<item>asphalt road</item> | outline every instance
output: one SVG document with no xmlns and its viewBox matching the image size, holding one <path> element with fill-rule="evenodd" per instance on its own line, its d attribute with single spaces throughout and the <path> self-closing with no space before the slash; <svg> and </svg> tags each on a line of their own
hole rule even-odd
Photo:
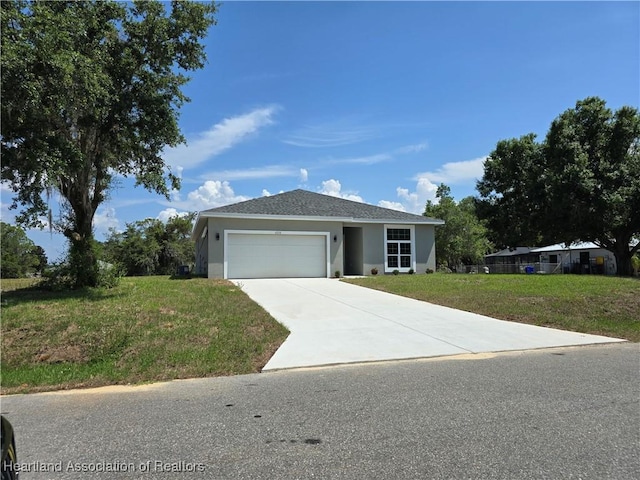
<svg viewBox="0 0 640 480">
<path fill-rule="evenodd" d="M 147 386 L 3 397 L 1 407 L 16 429 L 23 480 L 80 478 L 201 479 L 309 479 L 627 479 L 640 478 L 640 351 L 638 343 L 551 349 L 458 359 L 416 360 L 181 381 Z"/>
</svg>

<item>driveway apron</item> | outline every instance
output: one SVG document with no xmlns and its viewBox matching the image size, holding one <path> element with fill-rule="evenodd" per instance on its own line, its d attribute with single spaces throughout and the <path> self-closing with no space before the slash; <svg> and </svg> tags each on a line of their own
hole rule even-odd
<svg viewBox="0 0 640 480">
<path fill-rule="evenodd" d="M 334 279 L 304 279 L 252 279 L 235 281 L 243 291 L 291 331 L 290 335 L 266 365 L 262 371 L 338 364 L 507 351 L 616 342 L 625 340 L 572 332 L 505 321 L 345 283 Z"/>
</svg>

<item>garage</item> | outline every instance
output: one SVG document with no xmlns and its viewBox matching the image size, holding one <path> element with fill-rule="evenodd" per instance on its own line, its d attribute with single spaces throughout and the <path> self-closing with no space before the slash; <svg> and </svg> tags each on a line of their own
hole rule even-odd
<svg viewBox="0 0 640 480">
<path fill-rule="evenodd" d="M 329 234 L 325 232 L 298 232 L 276 231 L 271 232 L 257 231 L 225 231 L 225 277 L 233 279 L 252 278 L 296 278 L 327 277 L 328 270 L 327 261 L 328 256 L 327 251 Z"/>
</svg>

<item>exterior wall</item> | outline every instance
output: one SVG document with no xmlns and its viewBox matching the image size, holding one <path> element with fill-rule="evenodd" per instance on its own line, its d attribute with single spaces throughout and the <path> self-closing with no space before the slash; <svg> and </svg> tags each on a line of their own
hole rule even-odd
<svg viewBox="0 0 640 480">
<path fill-rule="evenodd" d="M 562 267 L 561 272 L 584 273 L 598 273 L 594 271 L 582 272 L 580 264 L 580 252 L 589 252 L 591 263 L 595 263 L 598 257 L 602 257 L 604 262 L 602 267 L 603 269 L 601 273 L 614 276 L 617 270 L 615 257 L 613 253 L 605 249 L 599 248 L 585 248 L 581 249 L 577 248 L 567 249 L 552 251 L 540 252 L 540 264 L 548 263 L 550 255 L 557 255 L 558 261 Z"/>
<path fill-rule="evenodd" d="M 347 226 L 361 227 L 363 230 L 363 245 L 364 253 L 363 257 L 364 267 L 363 269 L 364 275 L 371 275 L 371 268 L 377 268 L 379 274 L 384 274 L 385 268 L 385 231 L 384 224 L 350 224 Z M 417 224 L 414 229 L 415 235 L 415 251 L 416 273 L 425 273 L 428 267 L 435 271 L 436 266 L 435 257 L 435 226 Z"/>
<path fill-rule="evenodd" d="M 201 237 L 201 235 L 196 238 L 196 243 L 195 273 L 199 275 L 205 274 L 207 273 L 208 245 L 208 231 L 204 238 Z"/>
<path fill-rule="evenodd" d="M 436 226 L 432 225 L 421 225 L 419 224 L 415 226 L 416 248 L 416 273 L 426 273 L 427 268 L 435 271 L 436 268 L 435 231 Z"/>
<path fill-rule="evenodd" d="M 372 268 L 377 268 L 379 273 L 384 273 L 384 226 L 381 224 L 351 224 L 347 225 L 362 228 L 363 240 L 363 275 L 371 275 Z"/>
<path fill-rule="evenodd" d="M 385 256 L 385 233 L 384 224 L 362 223 L 352 223 L 313 221 L 257 219 L 207 218 L 208 233 L 205 238 L 201 238 L 202 231 L 196 232 L 200 235 L 196 241 L 196 273 L 207 273 L 209 278 L 224 278 L 224 230 L 231 230 L 304 231 L 329 232 L 329 252 L 330 267 L 329 276 L 333 276 L 336 271 L 344 272 L 343 227 L 362 227 L 363 275 L 371 275 L 372 268 L 377 268 L 379 274 L 384 274 Z M 435 226 L 416 224 L 415 229 L 415 251 L 416 273 L 425 273 L 428 268 L 435 270 Z M 216 233 L 220 238 L 216 241 Z M 335 235 L 337 241 L 332 241 Z"/>
<path fill-rule="evenodd" d="M 330 267 L 329 276 L 333 276 L 335 271 L 343 272 L 342 223 L 337 222 L 259 219 L 210 218 L 208 218 L 208 278 L 224 278 L 224 230 L 256 230 L 279 231 L 296 231 L 329 232 L 329 261 Z M 333 241 L 334 236 L 338 237 L 337 242 Z M 216 240 L 216 234 L 219 234 L 219 240 Z"/>
</svg>

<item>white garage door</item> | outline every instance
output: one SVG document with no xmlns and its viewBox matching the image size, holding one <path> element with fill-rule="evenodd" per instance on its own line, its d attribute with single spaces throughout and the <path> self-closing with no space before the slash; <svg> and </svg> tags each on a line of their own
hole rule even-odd
<svg viewBox="0 0 640 480">
<path fill-rule="evenodd" d="M 327 237 L 323 235 L 312 235 L 290 234 L 283 232 L 276 234 L 268 234 L 229 233 L 227 237 L 226 251 L 227 269 L 227 278 L 275 278 L 298 277 L 327 277 L 326 241 Z"/>
</svg>

